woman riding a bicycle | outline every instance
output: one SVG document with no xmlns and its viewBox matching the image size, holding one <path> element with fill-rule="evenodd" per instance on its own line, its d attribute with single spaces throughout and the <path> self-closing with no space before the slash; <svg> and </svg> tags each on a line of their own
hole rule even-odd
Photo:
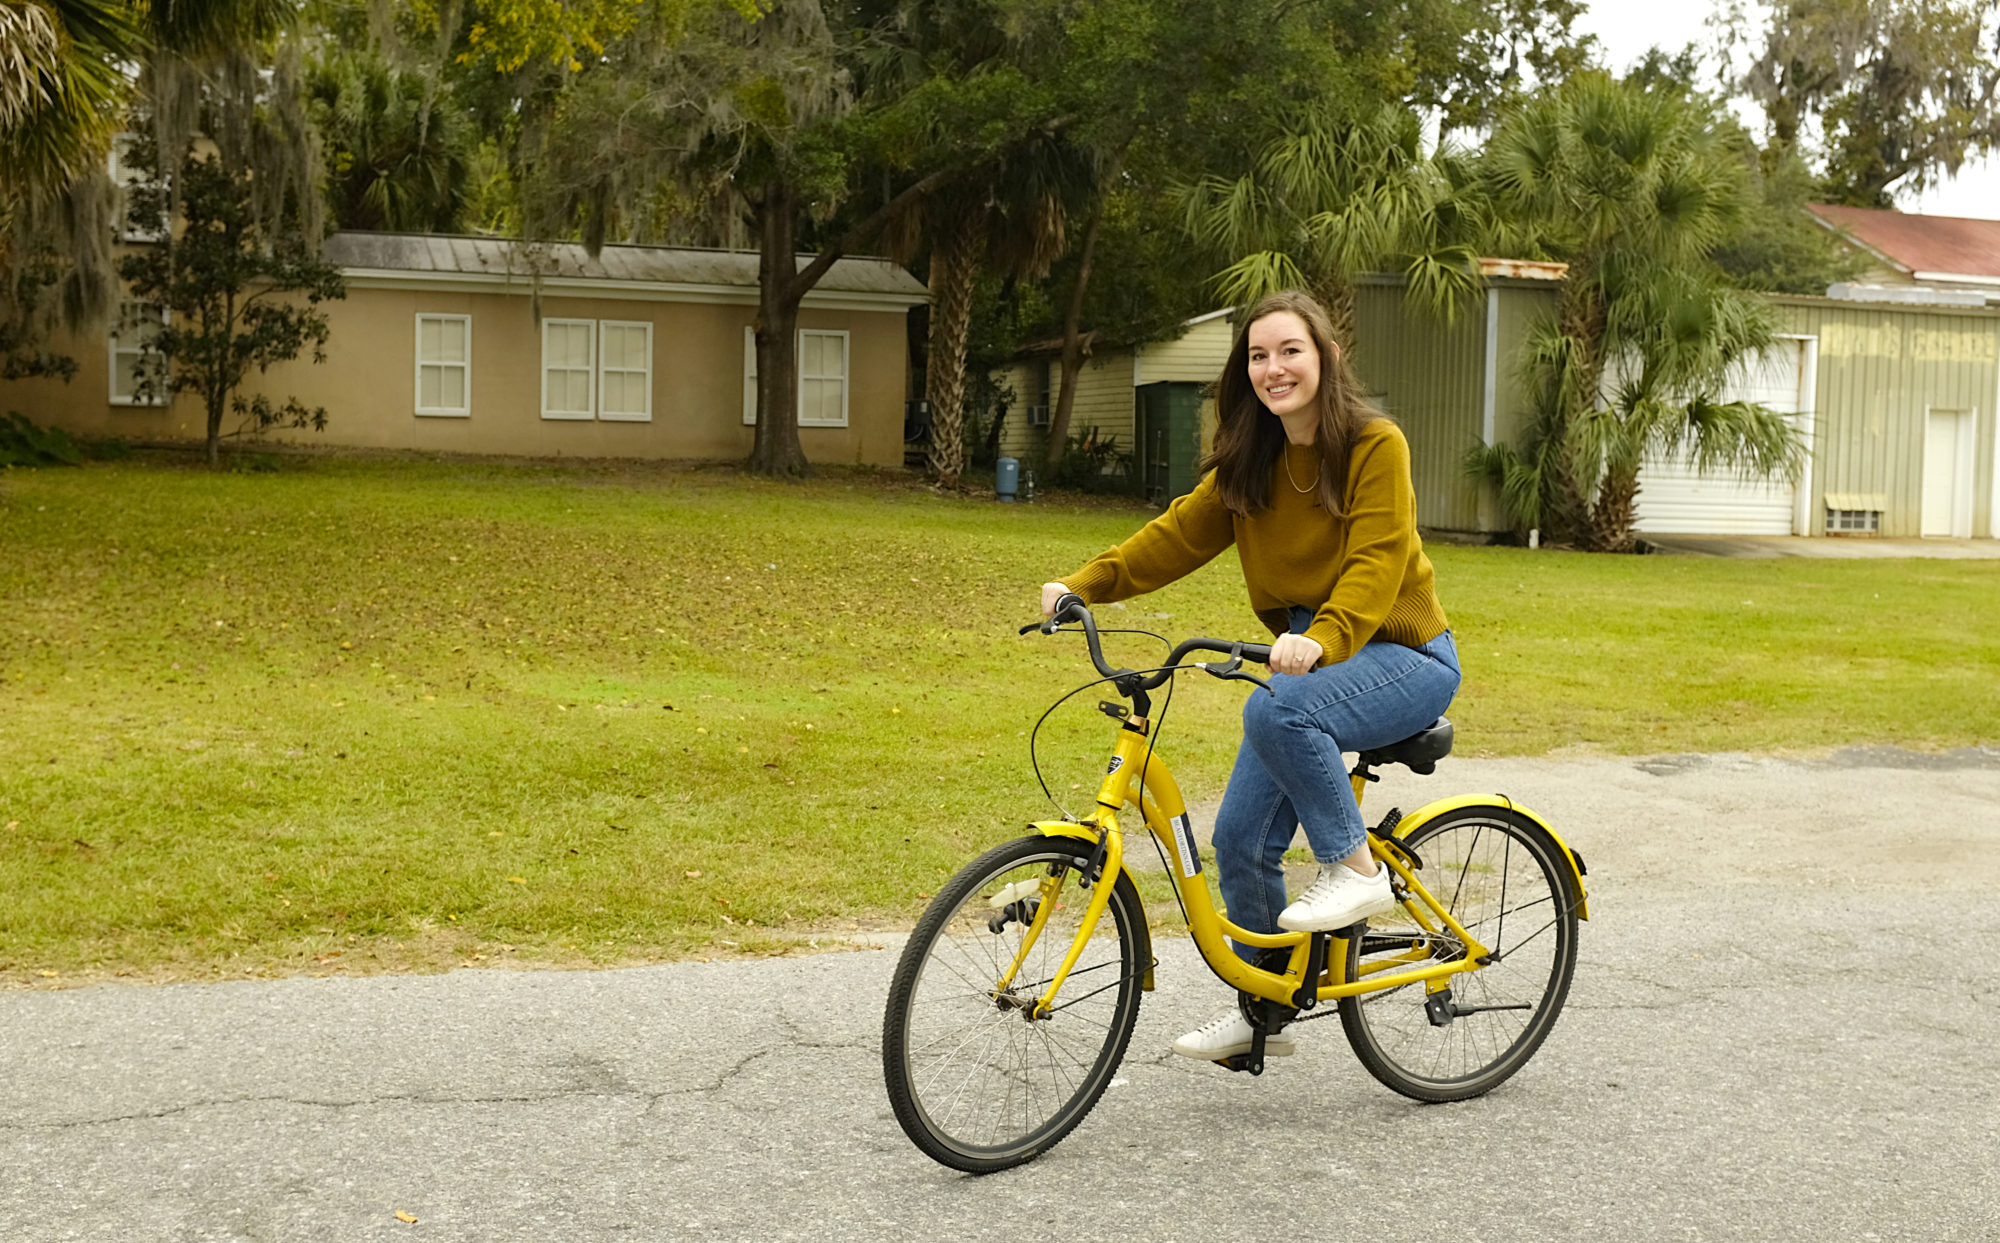
<svg viewBox="0 0 2000 1243">
<path fill-rule="evenodd" d="M 1418 533 L 1408 444 L 1397 425 L 1367 403 L 1322 308 L 1303 292 L 1282 292 L 1262 299 L 1247 313 L 1216 388 L 1217 431 L 1198 486 L 1129 539 L 1041 590 L 1045 617 L 1068 592 L 1096 605 L 1156 590 L 1199 568 L 1233 544 L 1237 547 L 1252 607 L 1271 632 L 1272 694 L 1254 693 L 1244 707 L 1244 736 L 1213 831 L 1219 886 L 1230 920 L 1249 932 L 1340 929 L 1395 906 L 1387 873 L 1373 858 L 1342 754 L 1388 745 L 1417 733 L 1443 714 L 1461 682 L 1457 654 Z M 1251 1049 L 1254 1031 L 1235 1006 L 1173 1043 L 1175 1053 L 1217 1061 Z M 1317 880 L 1288 905 L 1281 860 L 1300 826 L 1320 866 Z M 1267 1054 L 1291 1054 L 1293 1038 L 1280 1031 L 1267 1039 Z M 1260 952 L 1238 942 L 1236 953 L 1254 962 Z"/>
</svg>

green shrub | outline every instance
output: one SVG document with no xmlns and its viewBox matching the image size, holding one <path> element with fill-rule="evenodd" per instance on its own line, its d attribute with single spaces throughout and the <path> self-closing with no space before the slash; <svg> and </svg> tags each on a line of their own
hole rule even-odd
<svg viewBox="0 0 2000 1243">
<path fill-rule="evenodd" d="M 85 453 L 75 440 L 59 428 L 42 428 L 17 412 L 10 412 L 0 423 L 0 466 L 80 465 L 85 459 Z"/>
<path fill-rule="evenodd" d="M 1100 436 L 1097 427 L 1089 426 L 1066 438 L 1063 454 L 1052 471 L 1051 487 L 1095 493 L 1130 493 L 1136 488 L 1132 454 L 1118 452 L 1115 436 Z"/>
</svg>

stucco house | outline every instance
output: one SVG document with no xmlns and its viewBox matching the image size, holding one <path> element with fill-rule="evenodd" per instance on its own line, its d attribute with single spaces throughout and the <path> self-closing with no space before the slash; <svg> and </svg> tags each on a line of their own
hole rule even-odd
<svg viewBox="0 0 2000 1243">
<path fill-rule="evenodd" d="M 248 378 L 243 389 L 328 408 L 326 431 L 272 433 L 272 437 L 319 445 L 550 456 L 719 459 L 747 456 L 754 434 L 756 253 L 610 245 L 594 258 L 574 244 L 531 245 L 487 238 L 342 232 L 327 238 L 323 254 L 346 275 L 347 299 L 324 304 L 332 330 L 323 365 L 299 360 Z M 923 284 L 886 259 L 839 260 L 804 301 L 799 322 L 799 422 L 805 455 L 818 463 L 900 466 L 908 367 L 907 312 L 929 298 Z M 201 437 L 204 415 L 191 395 L 166 404 L 142 404 L 135 391 L 158 309 L 127 302 L 101 330 L 54 343 L 82 364 L 75 379 L 0 382 L 0 407 L 76 434 L 154 440 Z"/>
</svg>

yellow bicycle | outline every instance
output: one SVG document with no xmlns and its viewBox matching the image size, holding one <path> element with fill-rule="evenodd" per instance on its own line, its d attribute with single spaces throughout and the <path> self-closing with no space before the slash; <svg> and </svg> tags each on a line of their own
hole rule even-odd
<svg viewBox="0 0 2000 1243">
<path fill-rule="evenodd" d="M 1186 667 L 1270 689 L 1240 666 L 1268 660 L 1269 646 L 1200 638 L 1185 640 L 1152 670 L 1113 668 L 1105 660 L 1091 611 L 1071 595 L 1039 629 L 1048 634 L 1077 621 L 1101 678 L 1131 704 L 1099 704 L 1118 724 L 1115 745 L 1089 818 L 1036 822 L 1033 834 L 993 848 L 951 878 L 922 915 L 894 970 L 884 1022 L 883 1067 L 894 1115 L 918 1148 L 950 1168 L 981 1174 L 1021 1165 L 1062 1140 L 1098 1102 L 1123 1055 L 1155 968 L 1147 915 L 1126 862 L 1118 816 L 1135 806 L 1160 853 L 1195 944 L 1209 968 L 1234 990 L 1254 1032 L 1252 1049 L 1218 1064 L 1261 1075 L 1267 1036 L 1294 1022 L 1337 1014 L 1359 1060 L 1384 1085 L 1418 1101 L 1443 1102 L 1481 1096 L 1518 1071 L 1545 1040 L 1566 998 L 1576 960 L 1578 920 L 1588 918 L 1582 861 L 1539 816 L 1501 795 L 1472 795 L 1434 801 L 1406 817 L 1393 809 L 1370 832 L 1371 852 L 1390 870 L 1397 909 L 1336 932 L 1249 933 L 1216 911 L 1181 792 L 1154 744 L 1150 694 Z M 1409 740 L 1361 754 L 1351 777 L 1358 799 L 1378 766 L 1399 763 L 1426 774 L 1451 750 L 1452 726 L 1442 720 Z M 1260 966 L 1238 957 L 1226 939 L 1261 949 Z M 1225 661 L 1186 662 L 1193 653 L 1221 654 Z"/>
</svg>

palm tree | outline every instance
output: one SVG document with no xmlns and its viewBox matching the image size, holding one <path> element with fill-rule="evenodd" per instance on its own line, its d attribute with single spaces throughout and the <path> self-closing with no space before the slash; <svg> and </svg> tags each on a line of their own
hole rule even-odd
<svg viewBox="0 0 2000 1243">
<path fill-rule="evenodd" d="M 470 176 L 470 151 L 464 115 L 417 73 L 400 70 L 375 53 L 333 50 L 316 62 L 308 73 L 307 88 L 312 118 L 325 143 L 329 159 L 328 194 L 338 227 L 407 232 L 450 232 L 456 225 Z"/>
<path fill-rule="evenodd" d="M 102 164 L 131 85 L 119 68 L 136 52 L 140 34 L 133 10 L 125 4 L 100 0 L 33 0 L 20 4 L 0 4 L 0 167 L 8 172 L 0 190 L 0 214 L 55 198 L 75 179 Z"/>
<path fill-rule="evenodd" d="M 1513 254 L 1566 261 L 1556 314 L 1531 334 L 1522 366 L 1537 413 L 1524 444 L 1474 452 L 1471 470 L 1500 484 L 1502 499 L 1519 523 L 1544 527 L 1591 550 L 1618 551 L 1632 547 L 1640 460 L 1648 453 L 1688 453 L 1698 468 L 1730 468 L 1765 477 L 1795 469 L 1802 450 L 1784 417 L 1759 406 L 1717 400 L 1728 377 L 1771 341 L 1772 315 L 1759 298 L 1728 287 L 1709 255 L 1741 220 L 1749 202 L 1748 170 L 1707 111 L 1682 99 L 1594 73 L 1579 75 L 1531 100 L 1503 122 L 1486 151 L 1482 179 Z"/>
<path fill-rule="evenodd" d="M 965 365 L 975 282 L 982 270 L 1010 278 L 1040 280 L 1066 249 L 1068 217 L 1091 183 L 1088 155 L 1056 134 L 1038 133 L 980 166 L 933 198 L 923 213 L 924 226 L 933 236 L 930 266 L 931 308 L 925 394 L 932 406 L 930 468 L 942 487 L 957 487 L 964 468 L 964 422 Z"/>
<path fill-rule="evenodd" d="M 1340 344 L 1353 343 L 1356 276 L 1400 267 L 1412 293 L 1422 303 L 1447 314 L 1478 285 L 1475 242 L 1485 229 L 1466 160 L 1453 151 L 1424 154 L 1419 119 L 1406 108 L 1389 107 L 1356 119 L 1322 104 L 1295 110 L 1254 156 L 1251 170 L 1235 178 L 1208 176 L 1181 189 L 1180 198 L 1186 231 L 1207 251 L 1228 264 L 1215 279 L 1221 297 L 1241 306 L 1286 287 L 1308 289 L 1327 308 Z"/>
<path fill-rule="evenodd" d="M 39 344 L 53 326 L 80 328 L 102 317 L 116 289 L 110 238 L 116 195 L 104 168 L 111 138 L 143 97 L 156 124 L 169 119 L 183 139 L 195 128 L 195 66 L 226 60 L 248 109 L 284 115 L 284 76 L 267 83 L 251 55 L 262 52 L 298 15 L 294 0 L 0 0 L 0 231 L 0 324 L 0 352 L 12 359 L 39 355 Z M 281 178 L 266 178 L 274 196 L 286 188 Z"/>
</svg>

